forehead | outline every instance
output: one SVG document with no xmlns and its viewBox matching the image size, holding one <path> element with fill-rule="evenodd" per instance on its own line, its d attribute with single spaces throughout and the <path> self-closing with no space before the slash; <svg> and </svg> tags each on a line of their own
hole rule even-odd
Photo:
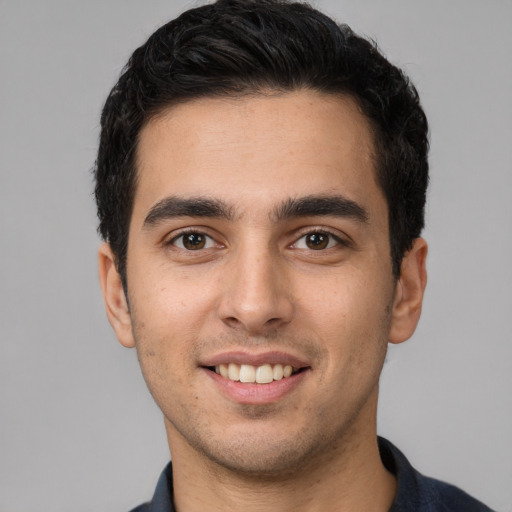
<svg viewBox="0 0 512 512">
<path fill-rule="evenodd" d="M 345 194 L 349 199 L 358 200 L 379 193 L 375 178 L 372 135 L 370 125 L 355 101 L 348 97 L 333 96 L 310 91 L 301 91 L 279 95 L 198 99 L 172 107 L 150 120 L 140 133 L 137 151 L 138 182 L 134 205 L 134 217 L 137 210 L 147 208 L 168 195 L 219 197 L 242 210 L 269 207 L 284 198 L 317 194 Z"/>
</svg>

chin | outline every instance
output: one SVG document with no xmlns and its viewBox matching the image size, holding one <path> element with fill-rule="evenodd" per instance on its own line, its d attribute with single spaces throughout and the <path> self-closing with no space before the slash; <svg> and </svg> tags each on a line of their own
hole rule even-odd
<svg viewBox="0 0 512 512">
<path fill-rule="evenodd" d="M 238 475 L 242 478 L 255 479 L 285 479 L 305 470 L 314 464 L 323 463 L 331 456 L 337 443 L 323 435 L 314 432 L 310 429 L 305 429 L 301 432 L 295 432 L 285 437 L 280 438 L 266 429 L 255 429 L 250 432 L 231 431 L 221 439 L 210 436 L 206 439 L 189 439 L 190 444 L 206 463 L 211 466 L 213 471 L 224 470 Z"/>
<path fill-rule="evenodd" d="M 203 452 L 214 464 L 227 470 L 249 478 L 274 478 L 281 476 L 292 475 L 303 468 L 304 463 L 310 456 L 310 451 L 306 447 L 298 446 L 296 442 L 285 442 L 263 446 L 261 442 L 248 439 L 249 443 L 241 439 L 238 439 L 222 450 Z"/>
</svg>

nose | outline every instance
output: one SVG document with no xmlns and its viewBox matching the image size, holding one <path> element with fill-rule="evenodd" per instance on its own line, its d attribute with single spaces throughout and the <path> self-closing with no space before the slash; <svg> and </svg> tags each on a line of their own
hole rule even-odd
<svg viewBox="0 0 512 512">
<path fill-rule="evenodd" d="M 293 306 L 290 287 L 278 255 L 273 253 L 267 248 L 260 250 L 247 247 L 238 252 L 227 265 L 222 296 L 219 303 L 218 312 L 223 322 L 231 328 L 242 329 L 252 335 L 268 335 L 274 330 L 290 322 L 293 315 Z"/>
</svg>

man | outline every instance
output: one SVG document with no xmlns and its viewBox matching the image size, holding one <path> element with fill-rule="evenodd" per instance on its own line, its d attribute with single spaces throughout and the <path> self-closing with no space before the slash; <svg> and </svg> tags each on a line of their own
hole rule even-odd
<svg viewBox="0 0 512 512">
<path fill-rule="evenodd" d="M 109 320 L 123 346 L 136 348 L 145 380 L 164 417 L 172 461 L 161 476 L 152 502 L 135 510 L 192 512 L 205 510 L 476 511 L 491 510 L 457 488 L 419 475 L 392 444 L 376 435 L 376 416 L 379 378 L 388 343 L 402 343 L 412 335 L 419 319 L 426 278 L 427 244 L 421 237 L 428 172 L 427 122 L 413 85 L 373 45 L 306 5 L 272 0 L 223 0 L 193 9 L 156 31 L 133 55 L 105 104 L 96 173 L 96 195 L 103 243 L 99 255 L 100 277 Z"/>
</svg>

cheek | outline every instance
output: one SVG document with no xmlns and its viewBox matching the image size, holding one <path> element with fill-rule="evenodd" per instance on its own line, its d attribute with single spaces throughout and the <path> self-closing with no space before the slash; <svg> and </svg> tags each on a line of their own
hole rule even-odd
<svg viewBox="0 0 512 512">
<path fill-rule="evenodd" d="M 197 319 L 201 317 L 212 303 L 212 296 L 207 286 L 209 279 L 204 280 L 194 273 L 170 269 L 166 264 L 162 264 L 152 271 L 133 275 L 133 288 L 130 284 L 130 298 L 133 294 L 133 308 L 139 324 L 145 324 L 156 330 L 161 329 L 169 334 L 172 332 L 193 330 L 194 325 L 197 325 Z"/>
<path fill-rule="evenodd" d="M 157 315 L 151 304 L 146 303 L 146 314 L 142 320 L 141 310 L 132 310 L 132 325 L 135 341 L 135 346 L 142 374 L 149 390 L 155 401 L 163 411 L 167 413 L 180 402 L 180 390 L 187 389 L 187 382 L 192 381 L 193 369 L 188 343 L 192 335 L 185 330 L 189 324 L 184 320 L 180 326 L 176 323 L 180 316 L 174 317 L 166 307 L 165 315 Z M 175 310 L 179 313 L 179 307 Z"/>
<path fill-rule="evenodd" d="M 176 384 L 186 380 L 196 368 L 195 353 L 203 334 L 214 309 L 215 298 L 211 292 L 211 286 L 201 286 L 202 279 L 189 273 L 172 272 L 163 266 L 156 272 L 149 272 L 143 275 L 132 273 L 129 289 L 132 325 L 138 356 L 144 376 L 150 388 L 155 387 L 158 382 L 172 381 Z"/>
<path fill-rule="evenodd" d="M 309 290 L 315 290 L 315 293 L 304 295 L 301 300 L 303 309 L 307 310 L 309 316 L 324 320 L 320 323 L 325 327 L 337 324 L 341 329 L 358 328 L 365 327 L 369 329 L 374 325 L 377 319 L 382 317 L 384 313 L 389 313 L 389 306 L 392 301 L 392 285 L 382 282 L 378 275 L 372 275 L 362 272 L 354 272 L 341 275 L 328 276 L 322 281 L 317 280 L 310 283 Z"/>
<path fill-rule="evenodd" d="M 332 281 L 329 287 L 324 287 L 322 294 L 304 306 L 307 311 L 305 316 L 313 322 L 313 328 L 329 349 L 330 356 L 336 363 L 345 365 L 349 368 L 359 368 L 363 366 L 379 365 L 386 350 L 390 324 L 392 298 L 392 286 L 374 279 L 365 278 L 364 275 L 355 275 L 352 280 L 347 275 Z"/>
</svg>

